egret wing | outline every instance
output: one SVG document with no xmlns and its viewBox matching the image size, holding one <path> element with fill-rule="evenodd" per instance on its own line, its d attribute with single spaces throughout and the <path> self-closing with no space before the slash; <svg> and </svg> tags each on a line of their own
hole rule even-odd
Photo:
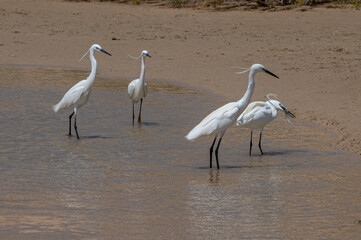
<svg viewBox="0 0 361 240">
<path fill-rule="evenodd" d="M 233 106 L 230 105 L 233 103 L 229 103 L 217 109 L 212 112 L 200 122 L 197 126 L 206 126 L 210 124 L 212 122 L 217 119 L 221 119 L 227 116 L 227 112 L 232 111 L 233 107 Z"/>
<path fill-rule="evenodd" d="M 242 114 L 238 117 L 237 122 L 242 125 L 246 124 L 251 121 L 257 112 L 259 112 L 265 105 L 265 103 L 260 101 L 256 101 L 258 102 L 253 102 L 247 106 L 247 107 Z"/>
<path fill-rule="evenodd" d="M 239 110 L 239 109 L 238 105 L 234 102 L 232 102 L 225 105 L 220 109 L 224 110 L 222 111 L 222 115 L 219 118 L 223 120 L 223 119 L 227 119 L 227 118 L 231 119 L 235 119 L 235 113 L 236 115 Z"/>
<path fill-rule="evenodd" d="M 212 112 L 206 117 L 196 126 L 190 131 L 186 137 L 187 139 L 192 140 L 199 137 L 199 136 L 213 134 L 216 130 L 220 130 L 224 127 L 229 124 L 233 124 L 233 120 L 232 117 L 236 112 L 238 109 L 237 105 L 234 103 L 229 103 L 217 109 Z"/>
<path fill-rule="evenodd" d="M 67 108 L 75 104 L 80 100 L 84 93 L 85 89 L 83 85 L 79 83 L 74 86 L 67 92 L 59 103 L 59 104 L 58 108 L 60 109 Z M 84 79 L 83 81 L 85 81 Z"/>
<path fill-rule="evenodd" d="M 134 93 L 136 80 L 133 80 L 128 86 L 128 97 L 131 98 Z"/>
</svg>

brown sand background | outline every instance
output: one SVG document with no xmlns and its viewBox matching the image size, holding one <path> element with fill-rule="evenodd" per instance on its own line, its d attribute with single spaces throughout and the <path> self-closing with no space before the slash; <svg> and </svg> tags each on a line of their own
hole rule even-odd
<svg viewBox="0 0 361 240">
<path fill-rule="evenodd" d="M 143 49 L 147 49 L 153 58 L 147 61 L 147 80 L 170 81 L 223 96 L 226 102 L 237 100 L 244 94 L 247 86 L 247 75 L 235 75 L 233 66 L 249 67 L 254 63 L 260 63 L 279 76 L 279 80 L 264 74 L 257 74 L 256 79 L 256 88 L 251 101 L 262 100 L 267 93 L 277 93 L 280 101 L 297 115 L 298 121 L 314 123 L 337 134 L 336 148 L 354 152 L 361 156 L 361 106 L 361 86 L 360 82 L 361 70 L 361 12 L 354 9 L 337 9 L 315 8 L 306 11 L 298 9 L 286 11 L 243 11 L 239 10 L 220 12 L 186 9 L 172 9 L 146 5 L 136 6 L 113 3 L 81 2 L 66 2 L 59 0 L 0 0 L 0 64 L 30 65 L 90 69 L 88 58 L 79 63 L 80 58 L 93 43 L 98 43 L 113 56 L 97 53 L 98 70 L 101 74 L 124 80 L 130 80 L 139 76 L 140 62 L 136 62 L 127 55 L 138 56 Z M 195 125 L 202 119 L 194 119 Z M 73 79 L 75 83 L 82 79 Z"/>
</svg>

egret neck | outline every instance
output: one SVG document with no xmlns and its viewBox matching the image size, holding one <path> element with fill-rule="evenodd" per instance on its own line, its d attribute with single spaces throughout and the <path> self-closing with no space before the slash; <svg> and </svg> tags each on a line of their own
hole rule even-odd
<svg viewBox="0 0 361 240">
<path fill-rule="evenodd" d="M 276 118 L 277 116 L 277 108 L 275 104 L 273 104 L 271 100 L 269 100 L 266 102 L 270 104 L 268 105 L 271 105 L 272 114 L 272 118 Z"/>
<path fill-rule="evenodd" d="M 248 84 L 248 88 L 247 88 L 246 92 L 242 98 L 237 102 L 239 107 L 242 108 L 239 110 L 243 111 L 247 106 L 250 101 L 251 98 L 255 88 L 255 85 L 254 76 L 256 72 L 252 69 L 250 71 Z M 243 104 L 243 108 L 242 106 Z"/>
<path fill-rule="evenodd" d="M 89 53 L 89 57 L 91 62 L 91 72 L 87 79 L 87 83 L 88 87 L 91 87 L 93 84 L 95 79 L 97 68 L 97 62 L 94 56 L 94 50 L 91 49 Z"/>
<path fill-rule="evenodd" d="M 139 80 L 139 84 L 142 85 L 144 84 L 145 70 L 145 58 L 142 54 L 141 60 L 142 62 L 141 67 L 141 71 Z"/>
</svg>

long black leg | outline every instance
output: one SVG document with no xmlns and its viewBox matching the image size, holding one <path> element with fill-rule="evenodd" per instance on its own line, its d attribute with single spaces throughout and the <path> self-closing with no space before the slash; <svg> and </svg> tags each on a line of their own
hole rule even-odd
<svg viewBox="0 0 361 240">
<path fill-rule="evenodd" d="M 253 132 L 251 131 L 250 143 L 249 156 L 251 156 L 252 148 L 252 136 Z"/>
<path fill-rule="evenodd" d="M 133 109 L 132 121 L 133 127 L 134 125 L 134 121 L 135 117 L 134 110 L 134 100 L 132 103 Z"/>
<path fill-rule="evenodd" d="M 214 140 L 210 149 L 210 168 L 212 168 L 212 160 L 213 148 L 217 138 L 217 136 L 215 136 Z"/>
<path fill-rule="evenodd" d="M 69 114 L 69 136 L 73 135 L 71 133 L 71 121 L 73 114 L 74 116 L 74 111 L 70 116 Z"/>
<path fill-rule="evenodd" d="M 261 146 L 262 130 L 261 129 L 260 133 L 259 144 L 258 145 L 261 153 L 263 156 L 263 152 Z"/>
<path fill-rule="evenodd" d="M 141 121 L 141 115 L 142 105 L 143 99 L 141 99 L 140 106 L 140 108 L 138 118 L 138 123 L 142 122 Z"/>
<path fill-rule="evenodd" d="M 219 166 L 218 156 L 218 152 L 222 138 L 222 136 L 221 136 L 218 142 L 217 147 L 215 151 L 216 161 L 217 165 L 217 169 L 221 168 Z"/>
<path fill-rule="evenodd" d="M 79 137 L 77 129 L 76 118 L 76 114 L 75 116 L 74 128 L 75 130 L 76 134 L 78 141 L 79 139 Z"/>
</svg>

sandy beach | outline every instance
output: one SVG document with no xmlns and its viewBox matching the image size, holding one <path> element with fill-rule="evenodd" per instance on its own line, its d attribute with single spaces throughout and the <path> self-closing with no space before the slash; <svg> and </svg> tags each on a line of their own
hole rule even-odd
<svg viewBox="0 0 361 240">
<path fill-rule="evenodd" d="M 279 94 L 279 100 L 296 114 L 298 121 L 316 124 L 334 133 L 337 137 L 335 148 L 353 152 L 361 156 L 361 112 L 359 106 L 361 102 L 360 66 L 361 58 L 361 12 L 354 9 L 339 9 L 315 8 L 304 11 L 297 9 L 286 11 L 242 11 L 238 10 L 221 12 L 187 9 L 173 9 L 144 5 L 136 6 L 111 3 L 81 3 L 50 0 L 0 0 L 0 32 L 0 65 L 26 65 L 60 67 L 83 69 L 90 69 L 89 60 L 78 61 L 93 43 L 97 43 L 114 56 L 97 55 L 98 69 L 101 75 L 124 80 L 133 79 L 139 75 L 140 63 L 133 60 L 127 55 L 138 56 L 143 49 L 147 49 L 152 56 L 151 60 L 147 62 L 147 80 L 152 81 L 169 81 L 224 97 L 224 102 L 238 100 L 245 92 L 247 85 L 247 76 L 233 74 L 237 70 L 231 66 L 249 67 L 254 63 L 261 63 L 268 69 L 278 75 L 280 79 L 272 78 L 265 74 L 257 74 L 256 79 L 256 88 L 251 101 L 262 100 L 267 93 Z M 196 123 L 201 119 L 194 119 Z"/>
</svg>

